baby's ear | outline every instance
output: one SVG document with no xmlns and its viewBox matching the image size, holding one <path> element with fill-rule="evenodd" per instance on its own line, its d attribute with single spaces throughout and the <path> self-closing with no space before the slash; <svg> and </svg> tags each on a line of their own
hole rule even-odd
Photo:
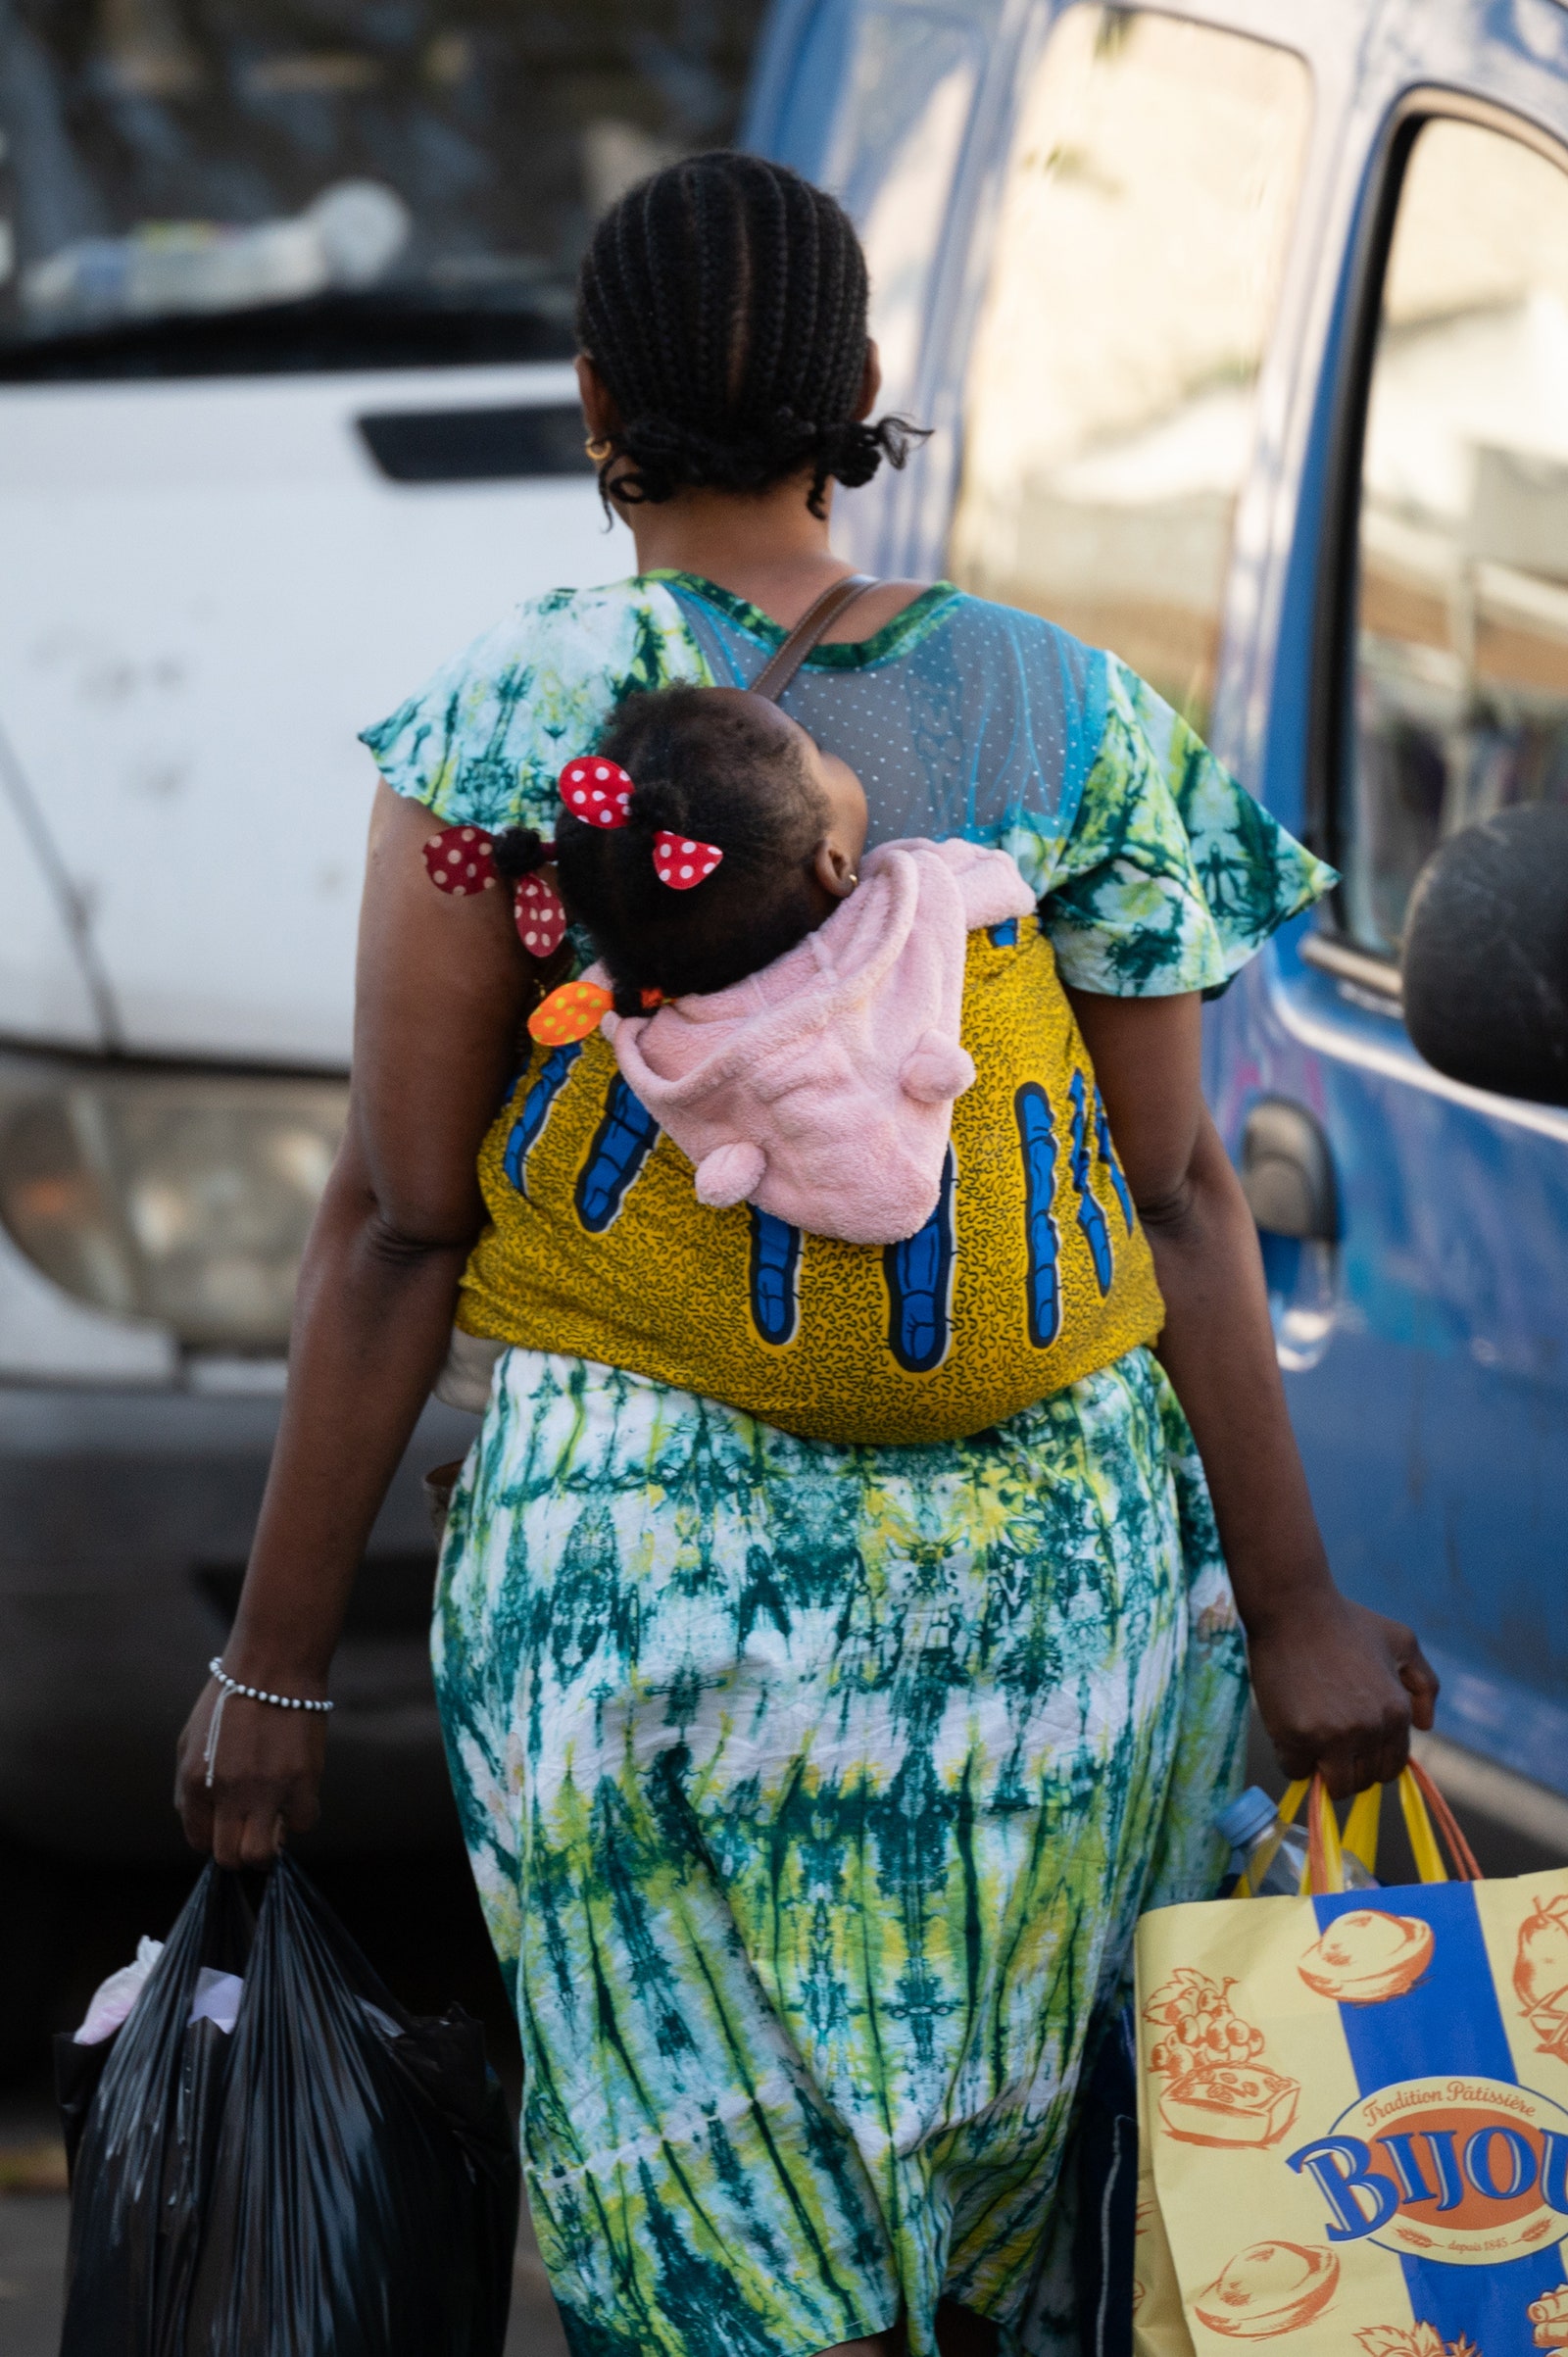
<svg viewBox="0 0 1568 2357">
<path fill-rule="evenodd" d="M 696 1167 L 696 1191 L 699 1201 L 711 1207 L 728 1207 L 746 1200 L 760 1183 L 766 1167 L 766 1155 L 757 1145 L 736 1141 L 711 1150 Z"/>
<path fill-rule="evenodd" d="M 813 856 L 813 872 L 822 889 L 837 899 L 846 899 L 855 889 L 859 878 L 843 849 L 830 834 L 820 840 Z"/>
<path fill-rule="evenodd" d="M 900 1084 L 906 1095 L 918 1102 L 937 1104 L 950 1101 L 965 1093 L 975 1080 L 976 1072 L 972 1057 L 959 1044 L 933 1027 L 924 1033 L 900 1069 Z"/>
</svg>

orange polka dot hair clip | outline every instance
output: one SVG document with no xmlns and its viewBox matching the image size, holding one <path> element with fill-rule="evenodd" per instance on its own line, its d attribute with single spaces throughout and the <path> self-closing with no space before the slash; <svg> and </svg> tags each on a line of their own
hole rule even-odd
<svg viewBox="0 0 1568 2357">
<path fill-rule="evenodd" d="M 564 984 L 549 994 L 528 1018 L 527 1029 L 532 1038 L 550 1048 L 571 1045 L 591 1035 L 613 1005 L 612 993 L 600 985 L 580 979 Z"/>
<path fill-rule="evenodd" d="M 529 1018 L 527 1028 L 531 1037 L 550 1048 L 573 1044 L 591 1035 L 613 1005 L 612 995 L 606 987 L 587 980 L 577 980 L 561 985 L 547 996 Z M 656 990 L 643 990 L 640 1001 L 645 1011 L 652 1011 L 664 1003 L 662 994 Z"/>
</svg>

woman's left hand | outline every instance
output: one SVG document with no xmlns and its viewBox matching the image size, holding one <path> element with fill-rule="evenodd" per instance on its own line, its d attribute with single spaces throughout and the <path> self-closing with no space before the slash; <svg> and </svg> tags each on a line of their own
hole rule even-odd
<svg viewBox="0 0 1568 2357">
<path fill-rule="evenodd" d="M 1410 1729 L 1430 1730 L 1440 1684 L 1409 1628 L 1346 1598 L 1325 1581 L 1319 1592 L 1249 1631 L 1249 1658 L 1256 1703 L 1283 1772 L 1292 1780 L 1320 1772 L 1336 1799 L 1396 1777 L 1407 1762 Z"/>
</svg>

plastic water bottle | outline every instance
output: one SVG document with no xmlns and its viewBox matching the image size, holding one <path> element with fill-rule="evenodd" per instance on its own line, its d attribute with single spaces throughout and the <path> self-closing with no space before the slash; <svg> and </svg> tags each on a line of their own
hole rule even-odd
<svg viewBox="0 0 1568 2357">
<path fill-rule="evenodd" d="M 1253 1895 L 1298 1895 L 1304 1888 L 1308 1860 L 1308 1836 L 1303 1826 L 1282 1826 L 1274 1803 L 1260 1787 L 1250 1787 L 1215 1817 L 1215 1828 L 1233 1846 L 1233 1868 L 1246 1872 L 1249 1889 Z M 1347 1889 L 1377 1888 L 1376 1879 L 1348 1848 L 1343 1853 L 1344 1881 Z"/>
</svg>

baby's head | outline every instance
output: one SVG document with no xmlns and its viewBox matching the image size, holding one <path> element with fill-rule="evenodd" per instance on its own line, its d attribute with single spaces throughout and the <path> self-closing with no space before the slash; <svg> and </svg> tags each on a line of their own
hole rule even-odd
<svg viewBox="0 0 1568 2357">
<path fill-rule="evenodd" d="M 848 764 L 821 752 L 805 730 L 772 704 L 742 690 L 678 687 L 630 696 L 616 709 L 596 753 L 628 772 L 634 786 L 623 826 L 600 827 L 563 810 L 555 858 L 567 910 L 591 935 L 622 1011 L 636 1011 L 650 991 L 667 998 L 723 990 L 775 959 L 818 926 L 854 886 L 867 829 L 865 795 Z M 655 839 L 661 832 L 722 851 L 718 866 L 687 890 L 662 882 L 654 860 Z M 496 856 L 505 873 L 532 863 L 519 838 L 500 838 Z"/>
</svg>

